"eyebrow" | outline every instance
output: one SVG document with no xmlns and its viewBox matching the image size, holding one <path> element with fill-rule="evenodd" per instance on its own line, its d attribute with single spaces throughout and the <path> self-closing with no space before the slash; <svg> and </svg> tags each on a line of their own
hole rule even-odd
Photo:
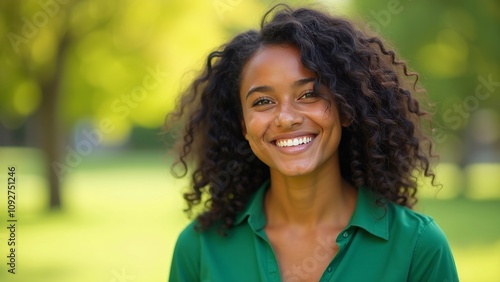
<svg viewBox="0 0 500 282">
<path fill-rule="evenodd" d="M 246 100 L 252 94 L 256 92 L 269 92 L 273 90 L 273 88 L 269 86 L 257 86 L 252 88 L 247 92 L 246 96 Z M 305 85 L 316 80 L 317 79 L 313 77 L 310 77 L 306 78 L 300 79 L 294 82 L 292 86 L 295 88 L 298 87 Z"/>
</svg>

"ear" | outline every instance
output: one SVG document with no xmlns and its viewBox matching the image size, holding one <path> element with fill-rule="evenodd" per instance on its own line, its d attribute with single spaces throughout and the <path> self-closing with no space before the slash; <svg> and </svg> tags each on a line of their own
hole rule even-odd
<svg viewBox="0 0 500 282">
<path fill-rule="evenodd" d="M 354 119 L 351 117 L 350 117 L 344 113 L 340 112 L 339 114 L 342 127 L 348 127 L 353 123 Z"/>
<path fill-rule="evenodd" d="M 341 123 L 342 127 L 348 127 L 352 124 L 353 120 L 348 120 L 348 119 L 344 117 L 345 118 L 341 118 Z"/>
</svg>

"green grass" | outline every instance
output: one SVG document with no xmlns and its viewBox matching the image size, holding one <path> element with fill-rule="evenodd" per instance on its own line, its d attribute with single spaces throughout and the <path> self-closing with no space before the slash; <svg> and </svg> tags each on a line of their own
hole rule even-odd
<svg viewBox="0 0 500 282">
<path fill-rule="evenodd" d="M 18 249 L 17 274 L 11 275 L 6 272 L 7 239 L 6 220 L 6 190 L 0 191 L 0 281 L 54 282 L 81 281 L 167 281 L 172 251 L 178 233 L 188 222 L 182 211 L 184 204 L 180 195 L 186 186 L 186 181 L 173 179 L 169 174 L 168 159 L 162 153 L 152 152 L 94 154 L 83 160 L 82 164 L 66 176 L 63 183 L 63 209 L 58 212 L 47 212 L 45 204 L 47 200 L 46 183 L 40 163 L 44 156 L 35 151 L 4 150 L 0 149 L 0 183 L 6 183 L 6 169 L 8 164 L 15 164 L 18 170 L 18 224 L 17 237 Z M 454 193 L 443 190 L 435 196 L 431 193 L 421 200 L 417 209 L 434 217 L 446 233 L 452 247 L 462 281 L 500 281 L 500 220 L 500 197 L 487 199 L 453 198 Z M 451 166 L 442 170 L 443 182 L 450 183 L 457 182 L 458 176 Z M 499 173 L 489 179 L 498 182 Z M 479 182 L 484 180 L 478 175 Z"/>
<path fill-rule="evenodd" d="M 423 199 L 419 205 L 418 209 L 423 212 L 432 216 L 444 231 L 451 245 L 455 258 L 461 281 L 481 282 L 485 281 L 500 281 L 500 200 L 475 200 L 459 198 L 460 199 L 446 200 Z"/>
</svg>

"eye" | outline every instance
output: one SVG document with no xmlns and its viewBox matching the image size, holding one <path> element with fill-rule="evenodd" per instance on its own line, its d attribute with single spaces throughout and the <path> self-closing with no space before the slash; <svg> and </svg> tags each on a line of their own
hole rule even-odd
<svg viewBox="0 0 500 282">
<path fill-rule="evenodd" d="M 319 96 L 319 94 L 312 90 L 309 90 L 305 92 L 299 99 L 318 98 Z"/>
<path fill-rule="evenodd" d="M 259 98 L 251 105 L 254 106 L 259 106 L 268 105 L 272 103 L 272 101 L 270 99 L 266 98 Z"/>
</svg>

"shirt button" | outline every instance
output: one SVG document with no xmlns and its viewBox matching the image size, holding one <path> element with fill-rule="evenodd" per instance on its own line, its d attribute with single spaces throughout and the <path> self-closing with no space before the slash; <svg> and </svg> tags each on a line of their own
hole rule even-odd
<svg viewBox="0 0 500 282">
<path fill-rule="evenodd" d="M 328 267 L 327 270 L 328 272 L 332 272 L 332 267 Z"/>
<path fill-rule="evenodd" d="M 349 233 L 347 232 L 345 232 L 341 235 L 345 238 L 347 238 L 349 235 Z"/>
</svg>

